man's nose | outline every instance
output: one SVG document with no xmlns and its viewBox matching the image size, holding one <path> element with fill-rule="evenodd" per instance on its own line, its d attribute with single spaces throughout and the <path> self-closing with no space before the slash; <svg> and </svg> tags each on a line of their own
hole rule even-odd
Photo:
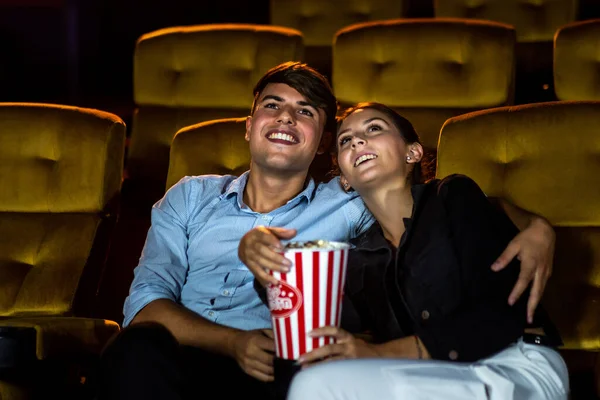
<svg viewBox="0 0 600 400">
<path fill-rule="evenodd" d="M 282 109 L 279 115 L 277 122 L 283 124 L 294 124 L 295 122 L 293 112 L 285 108 L 283 109 Z"/>
</svg>

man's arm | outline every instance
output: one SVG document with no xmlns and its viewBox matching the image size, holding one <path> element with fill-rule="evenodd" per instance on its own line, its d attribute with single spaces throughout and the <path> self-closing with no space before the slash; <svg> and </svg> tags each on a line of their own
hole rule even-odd
<svg viewBox="0 0 600 400">
<path fill-rule="evenodd" d="M 489 199 L 503 210 L 521 232 L 512 240 L 504 251 L 492 265 L 492 270 L 501 271 L 516 256 L 521 262 L 521 269 L 519 278 L 509 297 L 509 304 L 514 304 L 533 279 L 533 284 L 527 306 L 528 321 L 532 323 L 534 312 L 542 297 L 547 282 L 552 272 L 555 240 L 555 233 L 550 223 L 542 217 L 520 208 L 501 198 Z"/>
<path fill-rule="evenodd" d="M 189 266 L 187 257 L 188 241 L 187 230 L 188 218 L 194 203 L 194 197 L 190 200 L 190 185 L 182 181 L 170 189 L 165 196 L 152 208 L 152 222 L 138 267 L 134 271 L 134 277 L 129 295 L 125 302 L 124 312 L 125 316 L 123 325 L 153 322 L 163 325 L 170 331 L 180 344 L 193 346 L 233 358 L 246 373 L 260 380 L 269 381 L 273 379 L 272 358 L 270 354 L 274 349 L 273 340 L 264 331 L 245 331 L 220 325 L 212 322 L 178 304 L 182 288 L 185 283 Z"/>
<path fill-rule="evenodd" d="M 193 346 L 204 349 L 211 349 L 209 350 L 234 358 L 233 345 L 237 336 L 245 331 L 243 331 L 214 323 L 185 308 L 169 299 L 158 299 L 151 302 L 142 309 L 132 320 L 131 324 L 135 324 L 143 322 L 156 322 L 162 324 L 173 334 L 180 344 Z"/>
</svg>

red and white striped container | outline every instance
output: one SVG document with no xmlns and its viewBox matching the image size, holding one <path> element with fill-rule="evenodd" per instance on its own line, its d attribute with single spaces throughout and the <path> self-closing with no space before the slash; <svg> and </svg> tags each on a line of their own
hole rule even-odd
<svg viewBox="0 0 600 400">
<path fill-rule="evenodd" d="M 324 345 L 334 343 L 334 339 L 330 337 L 311 338 L 307 334 L 315 328 L 326 326 L 340 326 L 343 290 L 346 274 L 349 244 L 338 242 L 326 242 L 327 247 L 290 248 L 281 253 L 293 263 L 289 273 L 271 272 L 280 282 L 279 286 L 269 285 L 267 289 L 268 302 L 272 318 L 277 357 L 288 360 L 298 359 L 301 355 Z"/>
</svg>

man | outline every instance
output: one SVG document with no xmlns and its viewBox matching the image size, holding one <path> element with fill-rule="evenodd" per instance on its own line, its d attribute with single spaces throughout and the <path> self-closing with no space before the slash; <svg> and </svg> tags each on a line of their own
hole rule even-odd
<svg viewBox="0 0 600 400">
<path fill-rule="evenodd" d="M 245 233 L 259 227 L 295 227 L 294 233 L 279 232 L 281 238 L 297 233 L 298 241 L 317 237 L 330 240 L 346 241 L 364 231 L 374 221 L 357 194 L 342 191 L 336 179 L 317 186 L 308 175 L 308 169 L 316 154 L 325 150 L 335 129 L 336 100 L 326 79 L 307 65 L 289 62 L 272 69 L 256 84 L 251 114 L 246 123 L 246 135 L 252 158 L 250 170 L 239 177 L 213 176 L 186 177 L 170 189 L 152 209 L 152 225 L 124 307 L 124 329 L 104 351 L 100 371 L 100 399 L 143 398 L 195 399 L 205 392 L 218 392 L 217 396 L 280 397 L 286 392 L 274 386 L 273 354 L 274 350 L 269 312 L 254 288 L 254 276 L 238 258 L 238 244 Z M 530 228 L 512 243 L 520 257 L 528 257 L 528 251 L 538 254 L 535 262 L 552 253 L 553 236 L 529 246 L 527 240 L 538 240 L 540 233 Z M 542 286 L 547 278 L 547 269 L 531 263 L 528 273 L 537 273 Z M 278 228 L 264 228 L 265 237 L 278 238 L 272 234 Z M 216 382 L 231 382 L 227 387 L 220 387 Z M 532 278 L 524 276 L 525 286 Z"/>
</svg>

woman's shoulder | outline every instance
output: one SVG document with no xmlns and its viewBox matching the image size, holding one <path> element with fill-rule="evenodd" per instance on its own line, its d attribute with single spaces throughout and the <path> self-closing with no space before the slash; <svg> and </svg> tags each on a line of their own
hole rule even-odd
<svg viewBox="0 0 600 400">
<path fill-rule="evenodd" d="M 480 187 L 473 179 L 466 175 L 455 173 L 457 174 L 452 174 L 440 179 L 433 179 L 426 184 L 436 188 L 437 194 L 445 197 L 452 196 L 463 196 L 469 193 L 479 192 L 483 193 Z"/>
</svg>

